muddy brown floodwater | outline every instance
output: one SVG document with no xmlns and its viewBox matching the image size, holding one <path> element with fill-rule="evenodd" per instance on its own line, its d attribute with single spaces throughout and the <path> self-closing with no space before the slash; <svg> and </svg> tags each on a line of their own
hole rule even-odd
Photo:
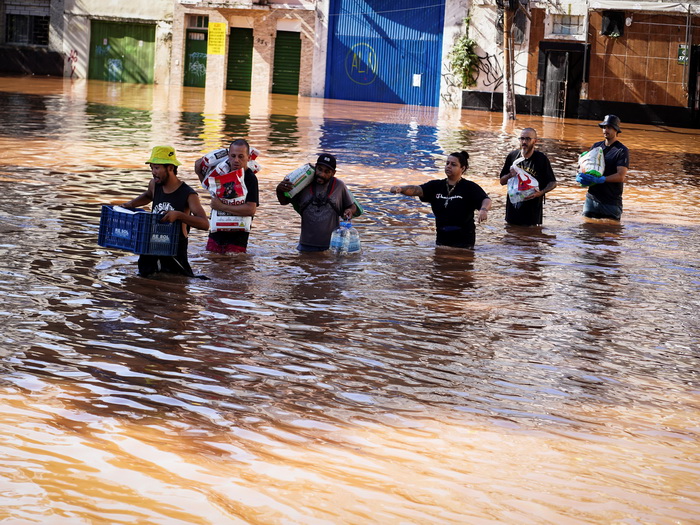
<svg viewBox="0 0 700 525">
<path fill-rule="evenodd" d="M 580 215 L 585 192 L 573 182 L 576 156 L 602 135 L 595 122 L 524 116 L 503 132 L 498 114 L 279 96 L 262 99 L 242 93 L 41 78 L 0 78 L 0 281 L 2 330 L 0 338 L 0 519 L 5 523 L 289 524 L 368 523 L 463 524 L 700 523 L 698 333 L 700 301 L 700 131 L 624 124 L 621 139 L 632 151 L 621 224 L 586 222 Z M 177 148 L 182 178 L 195 186 L 192 164 L 197 157 L 242 135 L 261 151 L 261 202 L 247 255 L 223 256 L 205 252 L 206 232 L 194 231 L 190 241 L 191 264 L 212 280 L 136 277 L 136 255 L 97 246 L 100 205 L 127 201 L 144 189 L 151 175 L 144 163 L 153 144 L 169 143 Z M 273 189 L 282 176 L 325 149 L 338 155 L 339 174 L 367 210 L 355 223 L 364 245 L 360 257 L 296 254 L 299 221 L 292 208 L 277 205 Z M 390 185 L 443 178 L 444 153 L 464 148 L 472 154 L 469 173 L 495 200 L 488 222 L 478 226 L 475 251 L 435 249 L 431 210 L 416 199 L 389 194 Z M 561 182 L 546 204 L 542 230 L 504 228 L 505 192 L 495 178 L 521 127 L 534 126 Z"/>
</svg>

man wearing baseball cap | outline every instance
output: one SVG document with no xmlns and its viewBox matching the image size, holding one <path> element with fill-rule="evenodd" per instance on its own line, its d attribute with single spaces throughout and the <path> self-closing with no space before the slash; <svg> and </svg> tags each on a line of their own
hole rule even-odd
<svg viewBox="0 0 700 525">
<path fill-rule="evenodd" d="M 605 167 L 602 178 L 587 174 L 581 174 L 581 184 L 588 187 L 582 215 L 591 218 L 620 220 L 622 212 L 622 196 L 624 184 L 629 166 L 629 149 L 618 140 L 618 136 L 622 131 L 620 127 L 620 118 L 611 114 L 605 116 L 602 122 L 598 124 L 603 130 L 604 141 L 597 142 L 590 148 L 601 147 L 604 153 Z"/>
<path fill-rule="evenodd" d="M 330 248 L 330 241 L 333 231 L 339 227 L 340 217 L 347 219 L 351 218 L 357 211 L 357 207 L 354 203 L 352 196 L 344 183 L 335 177 L 336 169 L 336 158 L 328 153 L 323 153 L 318 156 L 315 166 L 314 180 L 302 191 L 290 198 L 284 194 L 293 188 L 293 184 L 286 179 L 279 183 L 276 189 L 278 201 L 283 205 L 291 204 L 301 217 L 301 232 L 298 250 L 304 252 L 324 251 Z"/>
<path fill-rule="evenodd" d="M 159 272 L 179 274 L 194 276 L 187 257 L 189 227 L 206 230 L 210 227 L 207 215 L 200 202 L 197 192 L 184 182 L 179 179 L 177 173 L 180 163 L 177 159 L 174 148 L 167 146 L 157 146 L 152 149 L 151 157 L 145 163 L 150 165 L 152 177 L 147 190 L 137 197 L 122 205 L 128 208 L 142 207 L 152 202 L 152 212 L 164 214 L 161 222 L 181 222 L 182 229 L 177 254 L 173 256 L 140 255 L 138 263 L 139 275 L 146 276 Z"/>
</svg>

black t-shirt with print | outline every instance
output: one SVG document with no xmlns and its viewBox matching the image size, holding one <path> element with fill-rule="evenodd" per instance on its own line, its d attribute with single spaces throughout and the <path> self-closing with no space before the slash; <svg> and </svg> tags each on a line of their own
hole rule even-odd
<svg viewBox="0 0 700 525">
<path fill-rule="evenodd" d="M 138 262 L 139 273 L 144 276 L 159 272 L 179 274 L 190 276 L 194 275 L 188 261 L 188 237 L 184 234 L 190 230 L 188 225 L 180 235 L 177 254 L 173 256 L 140 255 Z M 183 182 L 173 193 L 165 193 L 161 185 L 155 185 L 152 207 L 152 212 L 164 214 L 171 210 L 183 212 L 189 209 L 188 201 L 190 194 L 196 194 L 195 190 Z"/>
<path fill-rule="evenodd" d="M 430 181 L 421 185 L 423 196 L 419 199 L 424 202 L 429 202 L 436 220 L 436 244 L 441 245 L 461 247 L 472 247 L 475 243 L 474 211 L 480 209 L 482 202 L 489 197 L 479 185 L 463 178 L 451 190 L 446 179 Z"/>
<path fill-rule="evenodd" d="M 507 223 L 513 225 L 530 226 L 543 224 L 543 210 L 544 196 L 538 197 L 521 202 L 517 208 L 512 204 L 509 198 L 506 199 L 506 213 L 505 218 Z M 549 160 L 545 154 L 539 151 L 534 151 L 530 158 L 523 160 L 518 164 L 521 168 L 538 181 L 539 189 L 542 190 L 551 182 L 555 182 L 556 180 Z M 499 178 L 508 173 L 514 161 L 523 156 L 521 150 L 514 150 L 507 156 L 503 167 L 500 173 Z"/>
</svg>

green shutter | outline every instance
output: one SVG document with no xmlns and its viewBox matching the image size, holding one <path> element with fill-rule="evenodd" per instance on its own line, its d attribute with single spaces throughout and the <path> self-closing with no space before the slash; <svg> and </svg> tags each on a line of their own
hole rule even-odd
<svg viewBox="0 0 700 525">
<path fill-rule="evenodd" d="M 88 74 L 88 78 L 108 81 L 153 84 L 155 56 L 155 25 L 107 22 L 92 20 L 91 24 L 90 55 Z"/>
<path fill-rule="evenodd" d="M 184 75 L 184 86 L 199 87 L 205 87 L 206 77 L 207 55 L 207 37 L 208 35 L 206 31 L 200 31 L 188 30 L 186 34 L 185 66 Z"/>
<path fill-rule="evenodd" d="M 301 42 L 300 33 L 296 32 L 278 31 L 275 40 L 274 60 L 272 93 L 285 94 L 298 94 L 299 88 L 300 60 L 301 56 Z"/>
<path fill-rule="evenodd" d="M 232 27 L 230 31 L 226 90 L 251 91 L 251 83 L 253 52 L 253 29 Z"/>
</svg>

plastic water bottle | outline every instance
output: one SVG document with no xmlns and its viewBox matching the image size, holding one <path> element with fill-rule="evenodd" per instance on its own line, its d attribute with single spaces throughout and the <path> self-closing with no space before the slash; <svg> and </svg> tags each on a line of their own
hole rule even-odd
<svg viewBox="0 0 700 525">
<path fill-rule="evenodd" d="M 359 234 L 357 230 L 353 227 L 350 221 L 347 222 L 347 237 L 348 241 L 347 248 L 347 253 L 359 253 L 361 250 L 361 246 Z"/>
<path fill-rule="evenodd" d="M 331 251 L 339 255 L 342 255 L 350 253 L 356 253 L 361 250 L 361 246 L 358 232 L 352 225 L 350 221 L 342 221 L 337 229 L 332 233 L 330 247 Z"/>
<path fill-rule="evenodd" d="M 339 227 L 333 231 L 331 238 L 330 245 L 330 250 L 336 254 L 342 254 L 347 252 L 347 230 L 344 222 L 341 222 Z"/>
</svg>

